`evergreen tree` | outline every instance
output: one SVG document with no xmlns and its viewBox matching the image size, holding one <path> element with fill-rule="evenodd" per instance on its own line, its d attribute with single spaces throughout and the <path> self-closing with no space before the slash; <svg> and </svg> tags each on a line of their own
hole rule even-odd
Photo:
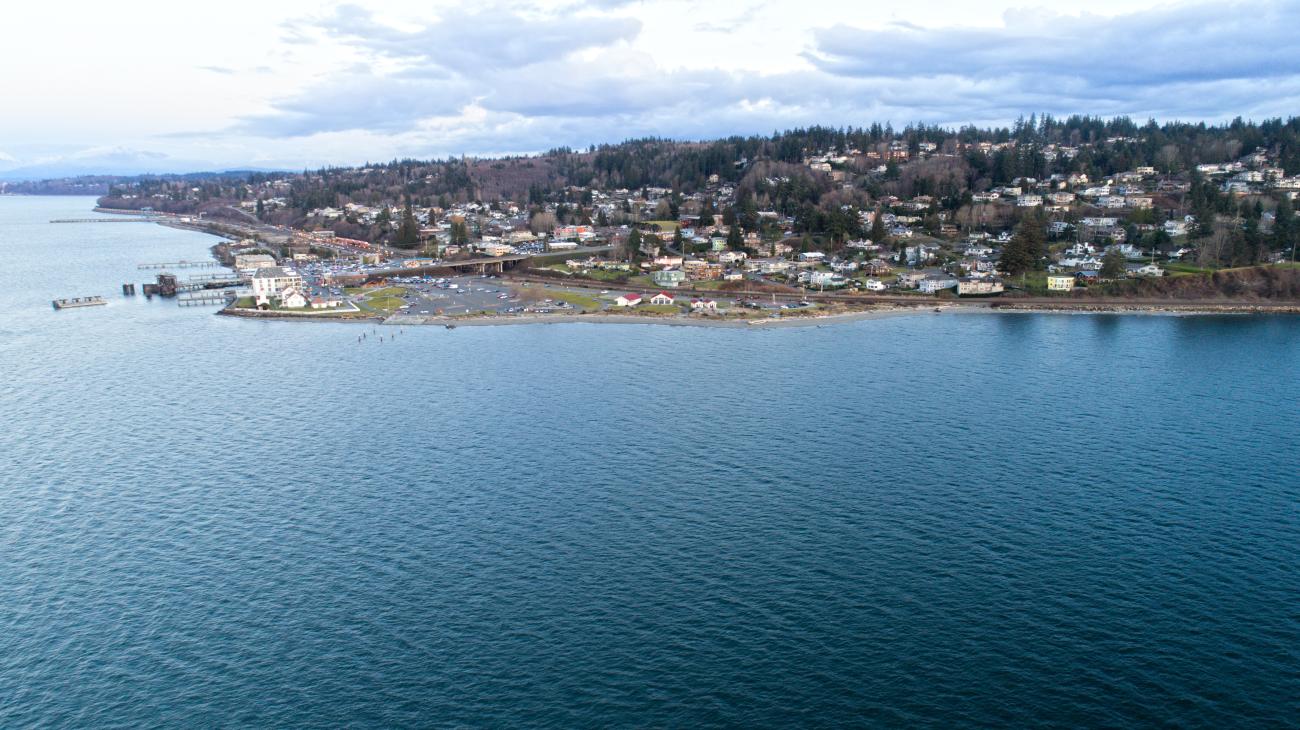
<svg viewBox="0 0 1300 730">
<path fill-rule="evenodd" d="M 730 228 L 727 239 L 727 244 L 730 249 L 735 250 L 740 250 L 743 246 L 743 240 L 741 230 L 739 225 L 732 225 Z"/>
<path fill-rule="evenodd" d="M 1289 253 L 1293 251 L 1297 237 L 1300 233 L 1297 229 L 1297 222 L 1293 207 L 1289 199 L 1284 196 L 1278 203 L 1275 213 L 1272 247 L 1277 250 Z"/>
<path fill-rule="evenodd" d="M 888 237 L 888 234 L 885 228 L 883 218 L 884 213 L 883 206 L 877 206 L 869 234 L 869 239 L 875 244 L 884 246 Z"/>
<path fill-rule="evenodd" d="M 1126 260 L 1123 254 L 1118 247 L 1112 247 L 1103 255 L 1100 276 L 1106 279 L 1117 279 L 1124 276 L 1126 269 Z"/>
<path fill-rule="evenodd" d="M 1011 241 L 1004 246 L 999 266 L 1009 274 L 1016 275 L 1040 267 L 1045 250 L 1045 226 L 1042 217 L 1036 213 L 1029 213 L 1017 226 Z"/>
<path fill-rule="evenodd" d="M 714 214 L 715 210 L 711 201 L 707 201 L 702 208 L 699 219 L 700 226 L 710 226 L 714 224 L 715 218 Z"/>
<path fill-rule="evenodd" d="M 673 238 L 673 245 L 676 250 L 684 254 L 685 253 L 684 244 L 684 237 L 680 226 L 675 228 Z"/>
<path fill-rule="evenodd" d="M 414 248 L 418 245 L 419 233 L 419 227 L 414 215 L 409 198 L 403 210 L 401 222 L 394 241 L 395 246 L 401 248 Z"/>
<path fill-rule="evenodd" d="M 639 260 L 642 255 L 641 247 L 643 242 L 642 235 L 639 229 L 633 228 L 629 234 L 626 242 L 626 246 L 630 260 L 635 261 Z"/>
</svg>

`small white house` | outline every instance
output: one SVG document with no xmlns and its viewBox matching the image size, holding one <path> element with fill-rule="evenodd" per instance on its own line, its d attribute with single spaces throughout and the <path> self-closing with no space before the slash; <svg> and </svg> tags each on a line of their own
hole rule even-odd
<svg viewBox="0 0 1300 730">
<path fill-rule="evenodd" d="M 661 291 L 650 298 L 650 303 L 653 305 L 671 305 L 675 302 L 674 297 L 666 292 Z"/>
<path fill-rule="evenodd" d="M 299 309 L 307 307 L 309 303 L 309 299 L 300 289 L 291 286 L 282 290 L 280 294 L 280 304 L 282 308 Z"/>
<path fill-rule="evenodd" d="M 620 307 L 634 307 L 640 305 L 643 300 L 640 294 L 630 293 L 619 296 L 615 301 L 615 304 Z"/>
<path fill-rule="evenodd" d="M 717 301 L 710 299 L 702 299 L 698 298 L 692 300 L 690 304 L 692 311 L 707 313 L 717 313 Z"/>
</svg>

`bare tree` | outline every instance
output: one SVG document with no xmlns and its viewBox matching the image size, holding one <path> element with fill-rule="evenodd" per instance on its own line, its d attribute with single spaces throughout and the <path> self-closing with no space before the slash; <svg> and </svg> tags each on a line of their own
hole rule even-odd
<svg viewBox="0 0 1300 730">
<path fill-rule="evenodd" d="M 533 233 L 548 233 L 553 231 L 557 225 L 557 220 L 554 213 L 547 211 L 539 211 L 532 216 L 530 223 L 530 228 Z"/>
</svg>

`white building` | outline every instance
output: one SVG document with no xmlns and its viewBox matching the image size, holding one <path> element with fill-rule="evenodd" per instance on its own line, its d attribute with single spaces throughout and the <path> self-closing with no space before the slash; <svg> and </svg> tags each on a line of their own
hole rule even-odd
<svg viewBox="0 0 1300 730">
<path fill-rule="evenodd" d="M 279 296 L 287 287 L 301 290 L 305 287 L 303 277 L 294 271 L 280 267 L 273 266 L 259 268 L 253 276 L 251 282 L 254 297 L 260 303 Z"/>
<path fill-rule="evenodd" d="M 254 272 L 261 268 L 276 266 L 276 261 L 274 257 L 268 254 L 259 253 L 255 254 L 247 253 L 235 254 L 234 261 L 234 268 L 239 271 L 243 271 Z"/>
<path fill-rule="evenodd" d="M 1004 289 L 1003 283 L 999 280 L 995 279 L 984 279 L 964 278 L 958 281 L 957 288 L 957 292 L 959 296 L 972 295 L 986 295 L 1002 293 Z"/>
</svg>

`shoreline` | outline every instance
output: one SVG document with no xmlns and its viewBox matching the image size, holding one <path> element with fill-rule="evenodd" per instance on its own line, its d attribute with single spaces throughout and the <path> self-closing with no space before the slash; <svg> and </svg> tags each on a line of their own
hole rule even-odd
<svg viewBox="0 0 1300 730">
<path fill-rule="evenodd" d="M 395 314 L 384 316 L 349 317 L 325 314 L 222 309 L 215 314 L 250 319 L 379 324 L 391 326 L 441 326 L 445 328 L 588 323 L 593 324 L 626 324 L 739 329 L 780 329 L 796 327 L 818 327 L 899 316 L 929 314 L 1035 314 L 1177 316 L 1246 315 L 1300 315 L 1300 305 L 1202 304 L 1175 305 L 1125 304 L 1097 304 L 1063 305 L 994 303 L 988 301 L 977 303 L 936 302 L 932 304 L 884 307 L 866 310 L 796 317 L 738 319 L 597 313 L 528 314 L 512 315 L 477 315 L 465 317 Z"/>
</svg>

